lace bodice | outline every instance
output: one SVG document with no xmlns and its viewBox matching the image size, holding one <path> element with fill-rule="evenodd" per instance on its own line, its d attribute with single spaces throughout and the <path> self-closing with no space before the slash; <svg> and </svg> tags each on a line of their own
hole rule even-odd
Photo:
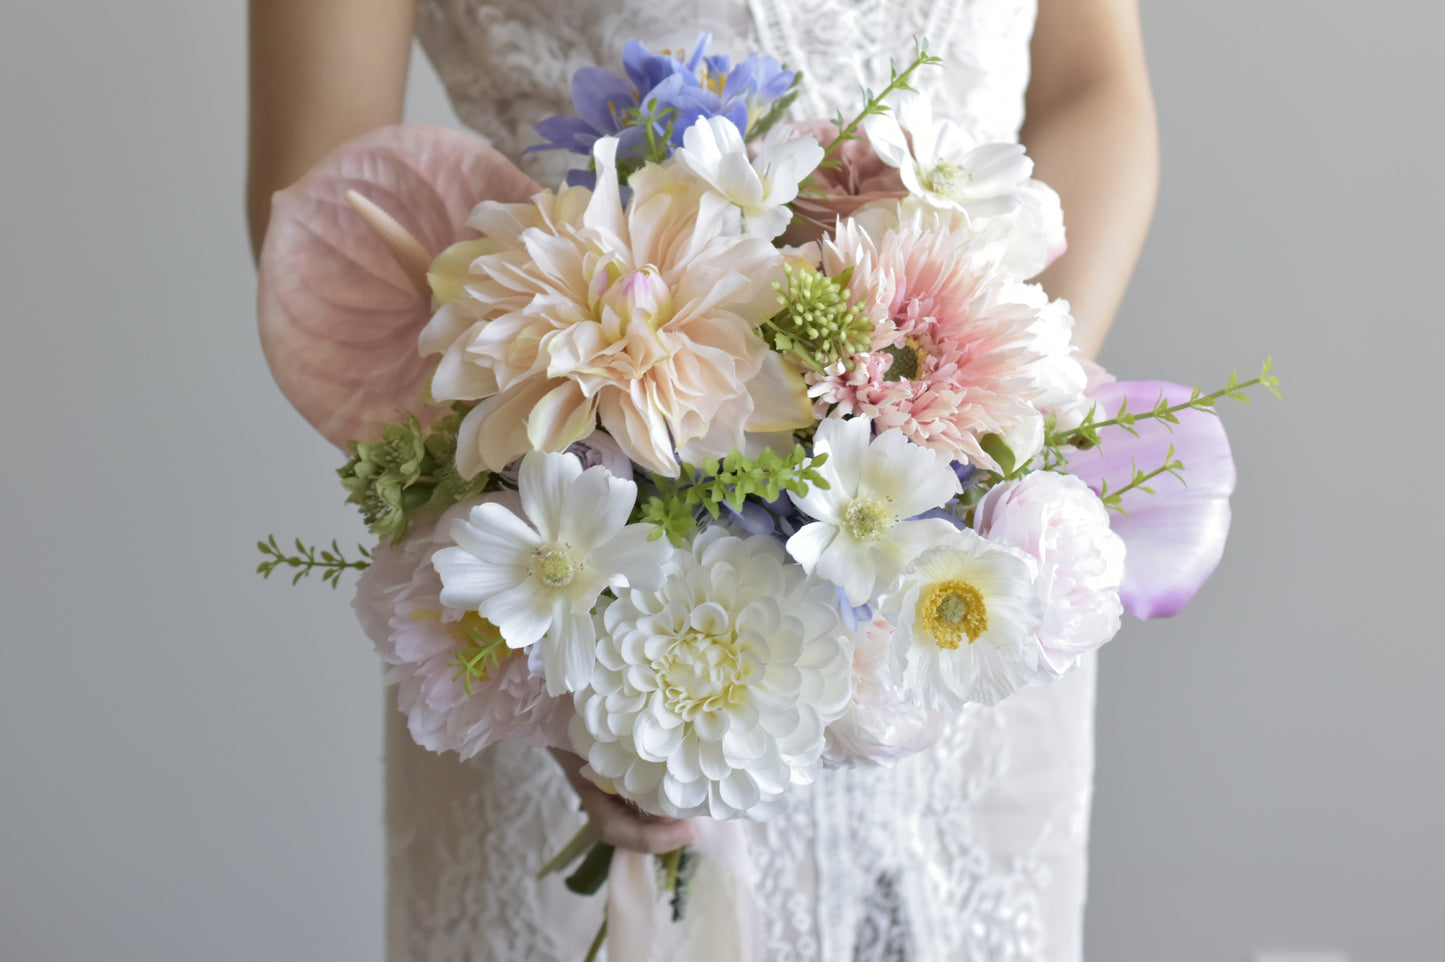
<svg viewBox="0 0 1445 962">
<path fill-rule="evenodd" d="M 521 155 L 524 148 L 540 141 L 531 127 L 547 115 L 571 112 L 569 79 L 577 68 L 593 64 L 618 69 L 626 40 L 638 38 L 652 49 L 692 49 L 701 30 L 713 33 L 710 50 L 739 56 L 758 49 L 803 72 L 806 89 L 792 111 L 796 119 L 831 119 L 839 110 L 850 116 L 861 107 L 860 88 L 880 89 L 889 81 L 889 59 L 905 62 L 913 53 L 913 37 L 927 38 L 930 50 L 945 59 L 946 68 L 919 73 L 916 85 L 933 94 L 938 114 L 967 121 L 983 140 L 1015 140 L 1022 121 L 1035 5 L 1027 0 L 647 0 L 592 0 L 571 4 L 542 0 L 422 0 L 416 29 L 461 118 L 509 156 L 517 157 L 544 186 L 554 182 L 570 159 L 555 153 Z"/>
<path fill-rule="evenodd" d="M 1085 845 L 1092 778 L 1093 663 L 1091 658 L 1073 675 L 1050 688 L 1025 690 L 995 709 L 972 708 L 953 724 L 940 745 L 893 768 L 836 772 L 797 792 L 784 816 L 747 827 L 769 962 L 1076 962 L 1080 957 Z M 531 125 L 549 114 L 570 112 L 569 76 L 584 64 L 617 68 L 624 42 L 635 37 L 651 48 L 691 49 L 701 29 L 713 32 L 713 50 L 739 55 L 759 49 L 806 73 L 806 94 L 794 108 L 795 120 L 857 112 L 860 85 L 878 89 L 888 82 L 889 59 L 906 60 L 918 35 L 948 64 L 918 77 L 937 113 L 967 122 L 982 139 L 1015 140 L 1022 120 L 1035 4 L 1016 0 L 642 0 L 421 0 L 417 30 L 462 119 L 523 165 L 543 184 L 555 184 L 572 157 L 555 153 L 520 156 L 537 139 Z M 389 959 L 393 962 L 581 959 L 601 918 L 602 900 L 573 896 L 554 878 L 538 883 L 533 872 L 580 824 L 574 798 L 553 762 L 539 751 L 501 744 L 465 764 L 429 755 L 411 744 L 399 714 L 393 711 L 388 739 Z"/>
</svg>

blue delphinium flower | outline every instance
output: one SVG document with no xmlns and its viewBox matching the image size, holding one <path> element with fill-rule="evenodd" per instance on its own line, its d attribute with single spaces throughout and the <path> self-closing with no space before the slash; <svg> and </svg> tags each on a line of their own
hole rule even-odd
<svg viewBox="0 0 1445 962">
<path fill-rule="evenodd" d="M 711 34 L 704 33 L 687 59 L 667 53 L 653 54 L 634 39 L 627 44 L 622 57 L 625 77 L 600 67 L 583 67 L 572 77 L 572 97 L 577 116 L 554 115 L 535 127 L 546 142 L 529 148 L 528 152 L 559 149 L 588 156 L 599 137 L 618 136 L 617 158 L 626 167 L 663 159 L 682 143 L 683 133 L 700 118 L 724 116 L 746 137 L 760 110 L 784 95 L 792 86 L 797 74 L 783 69 L 776 59 L 754 54 L 734 67 L 727 55 L 705 55 Z M 572 172 L 567 183 L 592 185 L 596 179 L 586 172 Z"/>
</svg>

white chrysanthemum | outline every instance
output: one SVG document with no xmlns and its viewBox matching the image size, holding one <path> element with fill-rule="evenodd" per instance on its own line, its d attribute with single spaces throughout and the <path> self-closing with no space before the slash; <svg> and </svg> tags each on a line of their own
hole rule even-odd
<svg viewBox="0 0 1445 962">
<path fill-rule="evenodd" d="M 589 761 L 588 777 L 654 813 L 675 817 L 764 818 L 774 813 L 790 784 L 808 783 L 819 769 L 825 726 L 840 716 L 849 702 L 851 653 L 833 587 L 806 575 L 766 535 L 739 539 L 715 525 L 698 535 L 691 550 L 676 550 L 664 568 L 666 579 L 659 591 L 624 590 L 606 609 L 592 684 L 576 693 L 571 735 L 575 750 Z"/>
<path fill-rule="evenodd" d="M 1038 311 L 1028 330 L 1032 337 L 1031 350 L 1039 357 L 1026 368 L 1039 392 L 1032 403 L 1039 411 L 1055 414 L 1058 428 L 1069 429 L 1079 425 L 1093 404 L 1088 396 L 1089 376 L 1084 366 L 1084 358 L 1071 340 L 1075 322 L 1066 299 L 1051 299 L 1040 285 L 1016 282 L 1001 286 L 996 295 L 997 302 L 1025 305 Z"/>
<path fill-rule="evenodd" d="M 841 587 L 850 605 L 865 605 L 923 550 L 954 531 L 952 523 L 940 518 L 908 520 L 946 503 L 960 488 L 947 455 L 909 442 L 900 429 L 889 429 L 872 439 L 872 420 L 859 418 L 822 420 L 815 435 L 815 453 L 827 453 L 828 461 L 818 469 L 830 487 L 812 487 L 806 496 L 788 495 L 799 509 L 814 520 L 788 539 L 787 551 L 808 571 Z"/>
<path fill-rule="evenodd" d="M 456 546 L 437 551 L 432 560 L 444 584 L 440 600 L 449 607 L 473 610 L 497 627 L 510 647 L 521 648 L 539 642 L 549 694 L 578 689 L 591 677 L 596 636 L 590 611 L 605 588 L 655 588 L 660 581 L 658 566 L 671 549 L 664 541 L 648 541 L 652 526 L 626 523 L 636 499 L 636 483 L 614 477 L 602 466 L 585 469 L 573 454 L 531 452 L 523 459 L 519 475 L 519 493 L 526 520 L 499 504 L 480 504 L 450 526 Z"/>
<path fill-rule="evenodd" d="M 826 729 L 825 764 L 837 767 L 888 764 L 932 746 L 941 737 L 951 715 L 928 709 L 904 697 L 894 677 L 891 661 L 891 648 L 896 629 L 881 617 L 860 626 L 854 634 L 852 698 L 845 714 Z"/>
<path fill-rule="evenodd" d="M 1103 645 L 1117 633 L 1123 612 L 1118 590 L 1124 574 L 1125 544 L 1111 529 L 1108 512 L 1096 494 L 1080 478 L 1040 470 L 1018 481 L 995 486 L 979 503 L 975 518 L 979 533 L 993 541 L 1014 545 L 1037 560 L 1038 570 L 1035 586 L 1044 607 L 1042 624 L 1037 635 L 1042 654 L 1037 681 L 1044 684 L 1072 670 L 1082 655 Z"/>
<path fill-rule="evenodd" d="M 786 230 L 793 214 L 787 205 L 797 196 L 799 184 L 823 159 L 825 149 L 811 136 L 793 137 L 786 128 L 776 127 L 767 134 L 757 149 L 756 157 L 750 160 L 747 147 L 735 124 L 723 117 L 702 117 L 683 133 L 683 146 L 673 153 L 677 161 L 740 209 L 744 234 L 771 240 Z"/>
<path fill-rule="evenodd" d="M 905 692 L 931 708 L 951 710 L 971 702 L 993 705 L 1030 682 L 1038 668 L 1040 657 L 1035 635 L 1042 619 L 1042 605 L 1034 589 L 1031 560 L 1016 548 L 986 540 L 972 530 L 962 529 L 942 544 L 921 554 L 881 598 L 880 613 L 898 627 L 893 648 L 894 669 Z"/>
</svg>

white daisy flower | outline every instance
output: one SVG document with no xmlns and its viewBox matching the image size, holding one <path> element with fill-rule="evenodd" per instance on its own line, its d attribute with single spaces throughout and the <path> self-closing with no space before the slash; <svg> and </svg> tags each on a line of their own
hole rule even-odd
<svg viewBox="0 0 1445 962">
<path fill-rule="evenodd" d="M 585 470 L 572 454 L 532 452 L 523 458 L 518 481 L 524 519 L 498 503 L 474 506 L 467 518 L 454 521 L 449 532 L 456 545 L 436 552 L 432 560 L 444 584 L 439 600 L 448 607 L 475 611 L 496 627 L 510 648 L 523 648 L 539 642 L 549 695 L 576 689 L 591 677 L 596 637 L 591 610 L 604 589 L 632 587 L 654 590 L 661 582 L 660 565 L 672 550 L 665 540 L 648 541 L 652 526 L 626 523 L 636 499 L 636 485 L 597 466 Z"/>
<path fill-rule="evenodd" d="M 797 195 L 799 184 L 823 160 L 824 148 L 810 136 L 790 136 L 790 131 L 781 127 L 772 128 L 758 147 L 756 157 L 750 160 L 747 147 L 735 124 L 723 117 L 703 117 L 684 132 L 683 146 L 674 152 L 674 157 L 686 168 L 741 210 L 743 233 L 770 240 L 781 234 L 788 226 L 793 213 L 787 206 Z"/>
<path fill-rule="evenodd" d="M 912 443 L 895 427 L 871 439 L 872 423 L 869 418 L 823 419 L 815 435 L 815 453 L 827 453 L 828 461 L 817 469 L 829 484 L 829 488 L 812 487 L 805 497 L 789 496 L 800 511 L 817 521 L 806 525 L 787 541 L 787 551 L 809 572 L 840 586 L 851 606 L 865 605 L 923 550 L 954 532 L 955 527 L 943 518 L 906 520 L 943 505 L 961 489 L 947 455 Z"/>
<path fill-rule="evenodd" d="M 647 811 L 674 817 L 765 818 L 774 813 L 789 785 L 810 782 L 819 769 L 826 726 L 842 715 L 850 701 L 851 649 L 838 609 L 835 589 L 790 563 L 770 536 L 738 538 L 716 525 L 699 534 L 691 549 L 676 551 L 666 565 L 666 580 L 659 591 L 625 590 L 606 609 L 591 685 L 577 692 L 570 734 L 575 750 L 589 761 L 585 772 L 601 786 L 636 802 Z"/>
<path fill-rule="evenodd" d="M 971 701 L 991 706 L 1029 683 L 1039 668 L 1040 652 L 1035 635 L 1042 621 L 1043 605 L 1036 593 L 1031 559 L 1013 547 L 988 541 L 969 529 L 957 530 L 947 542 L 922 553 L 880 600 L 880 613 L 898 628 L 893 646 L 893 668 L 904 690 L 930 708 L 954 710 Z"/>
</svg>

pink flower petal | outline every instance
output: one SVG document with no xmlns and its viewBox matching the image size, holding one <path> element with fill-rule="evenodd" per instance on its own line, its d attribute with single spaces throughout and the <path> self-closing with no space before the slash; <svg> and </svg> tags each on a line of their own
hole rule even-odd
<svg viewBox="0 0 1445 962">
<path fill-rule="evenodd" d="M 420 393 L 434 361 L 417 356 L 416 337 L 433 313 L 430 300 L 415 289 L 383 245 L 345 201 L 345 193 L 353 188 L 393 216 L 434 256 L 453 242 L 476 236 L 464 223 L 474 206 L 484 199 L 517 202 L 541 189 L 499 153 L 472 136 L 442 128 L 397 126 L 378 129 L 339 146 L 291 187 L 274 195 L 273 211 L 260 262 L 258 313 L 262 346 L 279 387 L 305 419 L 339 447 L 349 439 L 378 437 L 382 425 L 411 411 L 423 416 L 440 410 L 423 407 Z"/>
<path fill-rule="evenodd" d="M 1182 610 L 1216 568 L 1222 554 L 1230 522 L 1229 497 L 1235 487 L 1235 469 L 1224 427 L 1216 415 L 1188 410 L 1178 414 L 1180 424 L 1170 426 L 1153 419 L 1136 423 L 1138 438 L 1117 427 L 1102 430 L 1100 447 L 1071 455 L 1069 470 L 1098 491 L 1104 479 L 1112 490 L 1126 485 L 1132 477 L 1132 462 L 1149 472 L 1163 463 L 1170 443 L 1184 466 L 1186 485 L 1165 474 L 1151 481 L 1155 496 L 1136 490 L 1124 494 L 1122 504 L 1128 515 L 1111 512 L 1111 528 L 1124 539 L 1127 549 L 1124 578 L 1120 593 L 1125 610 L 1141 619 L 1172 616 Z M 1103 384 L 1094 393 L 1101 419 L 1112 417 L 1126 398 L 1131 412 L 1148 411 L 1162 394 L 1173 405 L 1189 399 L 1191 388 L 1166 382 L 1144 381 Z"/>
</svg>

